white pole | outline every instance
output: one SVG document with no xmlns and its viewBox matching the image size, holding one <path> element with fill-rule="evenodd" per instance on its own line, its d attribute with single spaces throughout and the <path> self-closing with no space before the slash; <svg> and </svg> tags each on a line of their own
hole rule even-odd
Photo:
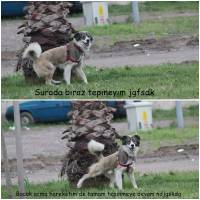
<svg viewBox="0 0 200 200">
<path fill-rule="evenodd" d="M 139 9 L 138 5 L 138 1 L 132 1 L 132 16 L 133 22 L 138 23 L 140 22 Z"/>
<path fill-rule="evenodd" d="M 178 128 L 184 128 L 184 120 L 183 115 L 182 106 L 180 101 L 176 101 L 176 110 L 177 124 Z"/>
<path fill-rule="evenodd" d="M 24 176 L 23 159 L 23 151 L 22 146 L 21 129 L 21 124 L 20 115 L 19 106 L 19 102 L 15 101 L 13 102 L 14 110 L 14 115 L 15 129 L 16 147 L 17 164 L 18 178 L 19 191 L 20 193 L 24 193 L 25 192 L 24 181 Z"/>
<path fill-rule="evenodd" d="M 1 133 L 1 147 L 2 153 L 3 163 L 5 171 L 6 186 L 7 188 L 8 196 L 11 200 L 13 198 L 12 191 L 12 184 L 10 175 L 10 171 L 8 161 L 7 151 L 5 141 L 4 135 L 5 134 Z"/>
</svg>

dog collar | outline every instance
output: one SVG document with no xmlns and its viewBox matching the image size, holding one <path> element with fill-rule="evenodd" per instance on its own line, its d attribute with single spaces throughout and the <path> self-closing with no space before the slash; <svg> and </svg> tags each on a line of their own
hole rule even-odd
<svg viewBox="0 0 200 200">
<path fill-rule="evenodd" d="M 71 47 L 70 44 L 68 44 L 66 45 L 67 53 L 66 61 L 77 62 L 75 63 L 80 63 L 81 59 L 81 55 L 85 53 L 84 52 L 80 47 L 75 44 L 74 45 L 75 49 L 76 47 L 76 52 L 77 50 L 79 54 L 80 52 L 80 56 L 77 58 L 71 54 L 70 49 L 71 51 Z"/>
<path fill-rule="evenodd" d="M 119 166 L 130 168 L 129 167 L 134 163 L 132 162 L 128 164 L 123 164 L 119 162 L 118 163 Z"/>
</svg>

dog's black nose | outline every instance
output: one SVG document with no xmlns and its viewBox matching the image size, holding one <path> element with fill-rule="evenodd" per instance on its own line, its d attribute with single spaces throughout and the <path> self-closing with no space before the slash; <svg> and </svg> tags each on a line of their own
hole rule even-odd
<svg viewBox="0 0 200 200">
<path fill-rule="evenodd" d="M 131 148 L 134 149 L 134 144 L 133 145 L 132 143 Z"/>
<path fill-rule="evenodd" d="M 89 39 L 88 40 L 87 38 L 86 43 L 89 43 Z"/>
</svg>

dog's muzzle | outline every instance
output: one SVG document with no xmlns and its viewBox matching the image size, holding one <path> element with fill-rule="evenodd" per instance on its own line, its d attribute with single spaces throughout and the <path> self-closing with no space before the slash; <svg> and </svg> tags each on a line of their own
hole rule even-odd
<svg viewBox="0 0 200 200">
<path fill-rule="evenodd" d="M 132 144 L 129 146 L 130 150 L 134 151 L 135 147 L 135 144 Z"/>
<path fill-rule="evenodd" d="M 90 40 L 88 39 L 82 43 L 87 47 L 89 46 L 90 42 Z"/>
</svg>

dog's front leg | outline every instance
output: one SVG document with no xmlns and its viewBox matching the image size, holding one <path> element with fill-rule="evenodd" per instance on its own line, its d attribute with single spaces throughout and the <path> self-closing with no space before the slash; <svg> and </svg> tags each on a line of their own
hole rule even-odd
<svg viewBox="0 0 200 200">
<path fill-rule="evenodd" d="M 138 187 L 136 183 L 136 182 L 133 170 L 131 170 L 128 172 L 128 176 L 130 181 L 135 189 L 139 188 Z"/>
<path fill-rule="evenodd" d="M 122 177 L 123 171 L 124 171 L 122 167 L 118 167 L 115 171 L 115 181 L 117 186 L 119 190 L 120 190 L 124 189 L 122 187 Z"/>
<path fill-rule="evenodd" d="M 83 71 L 81 66 L 79 67 L 77 67 L 76 70 L 77 73 L 84 82 L 85 83 L 87 84 L 88 83 L 85 73 Z"/>
<path fill-rule="evenodd" d="M 67 64 L 64 69 L 64 78 L 65 82 L 69 85 L 71 81 L 71 71 L 73 66 L 72 62 L 71 64 Z"/>
</svg>

